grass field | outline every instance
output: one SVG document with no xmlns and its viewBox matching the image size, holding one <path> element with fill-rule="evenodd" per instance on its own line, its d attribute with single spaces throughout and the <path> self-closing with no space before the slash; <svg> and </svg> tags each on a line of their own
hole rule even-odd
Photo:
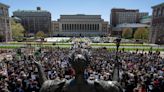
<svg viewBox="0 0 164 92">
<path fill-rule="evenodd" d="M 9 42 L 6 44 L 17 45 L 29 44 L 33 45 L 42 44 L 39 42 Z M 115 46 L 115 43 L 91 43 L 91 46 Z M 149 44 L 135 44 L 127 43 L 123 43 L 119 45 L 122 46 L 149 46 Z M 56 45 L 66 45 L 71 46 L 71 43 L 55 43 Z M 43 42 L 42 45 L 53 45 L 54 43 L 50 42 Z"/>
<path fill-rule="evenodd" d="M 39 42 L 8 42 L 6 46 L 0 46 L 0 49 L 13 49 L 23 47 L 27 45 L 25 44 L 31 44 L 32 47 L 58 47 L 65 48 L 69 48 L 71 47 L 71 43 L 55 43 L 55 46 L 54 43 L 47 42 L 43 42 L 41 45 Z M 132 51 L 137 49 L 139 50 L 143 50 L 144 48 L 144 51 L 149 51 L 151 47 L 149 44 L 127 44 L 124 43 L 120 44 L 120 48 L 121 46 L 122 48 L 119 49 L 121 50 L 123 47 L 124 49 L 126 51 Z M 102 47 L 106 47 L 110 50 L 114 50 L 116 49 L 115 47 L 115 43 L 91 43 L 91 46 L 95 48 Z M 155 47 L 157 48 L 152 48 L 153 51 L 159 50 L 160 51 L 164 51 L 164 48 L 159 48 Z M 139 47 L 141 48 L 136 48 Z"/>
<path fill-rule="evenodd" d="M 149 51 L 151 49 L 149 48 L 124 48 L 125 51 L 134 51 L 138 49 L 140 51 L 144 50 L 145 51 Z M 20 48 L 22 46 L 0 46 L 0 49 L 13 49 Z M 158 51 L 156 50 L 160 51 L 164 51 L 164 49 L 162 48 L 152 48 L 152 51 Z M 52 47 L 68 48 L 70 47 L 64 45 L 63 46 L 59 45 L 58 45 Z M 108 48 L 108 50 L 116 50 L 116 48 Z M 46 48 L 51 47 L 53 46 L 51 46 L 41 46 L 44 47 L 48 47 Z M 119 50 L 122 50 L 122 48 L 119 48 Z"/>
</svg>

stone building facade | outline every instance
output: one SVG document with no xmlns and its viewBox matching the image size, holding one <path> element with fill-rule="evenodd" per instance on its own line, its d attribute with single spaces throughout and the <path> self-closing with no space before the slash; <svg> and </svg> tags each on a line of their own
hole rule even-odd
<svg viewBox="0 0 164 92">
<path fill-rule="evenodd" d="M 17 17 L 21 19 L 21 23 L 24 27 L 28 36 L 33 35 L 31 36 L 35 35 L 38 31 L 43 31 L 45 34 L 50 35 L 51 33 L 51 14 L 50 12 L 45 10 L 41 10 L 41 8 L 39 7 L 37 7 L 37 10 L 18 10 L 13 12 L 13 16 L 16 17 Z"/>
<path fill-rule="evenodd" d="M 152 20 L 152 25 L 150 35 L 149 41 L 152 43 L 160 44 L 164 44 L 164 3 L 161 3 L 161 4 L 153 6 L 153 8 L 152 6 L 153 12 L 152 17 L 153 15 Z"/>
<path fill-rule="evenodd" d="M 9 6 L 4 4 L 0 3 L 0 29 L 1 41 L 7 41 L 5 42 L 12 40 L 12 35 L 10 22 L 9 11 L 8 13 Z"/>
<path fill-rule="evenodd" d="M 104 21 L 101 17 L 101 15 L 90 15 L 78 14 L 76 15 L 61 15 L 57 22 L 51 23 L 53 24 L 55 28 L 53 28 L 54 34 L 54 36 L 102 36 L 107 35 L 108 27 L 108 22 Z"/>
<path fill-rule="evenodd" d="M 139 10 L 137 9 L 127 9 L 117 8 L 113 8 L 111 11 L 110 20 L 110 24 L 114 27 L 120 24 L 127 23 L 139 23 L 140 19 L 144 16 L 148 16 L 148 13 L 146 12 L 139 12 Z"/>
</svg>

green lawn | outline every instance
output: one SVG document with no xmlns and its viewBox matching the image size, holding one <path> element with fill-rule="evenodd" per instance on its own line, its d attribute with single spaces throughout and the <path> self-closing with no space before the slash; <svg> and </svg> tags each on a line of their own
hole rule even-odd
<svg viewBox="0 0 164 92">
<path fill-rule="evenodd" d="M 41 44 L 40 42 L 8 42 L 7 44 L 19 45 L 28 44 L 34 45 Z M 115 43 L 91 43 L 91 46 L 115 46 Z M 123 43 L 119 45 L 122 46 L 150 46 L 147 44 L 135 44 L 127 43 Z M 71 46 L 71 43 L 56 43 L 56 45 L 64 45 Z M 51 42 L 43 42 L 42 45 L 53 45 L 53 43 Z"/>
<path fill-rule="evenodd" d="M 92 43 L 91 46 L 116 46 L 116 44 L 114 43 Z M 122 43 L 124 44 L 120 44 L 120 46 L 146 46 L 146 47 L 150 45 L 147 44 L 133 44 L 129 43 L 131 44 L 127 43 Z"/>
<path fill-rule="evenodd" d="M 143 48 L 145 49 L 141 48 L 124 48 L 124 51 L 136 51 L 138 49 L 140 51 L 144 51 L 142 50 L 146 51 L 150 51 L 150 48 Z M 164 49 L 158 48 L 160 49 L 156 48 L 153 48 L 152 51 L 164 51 Z M 108 48 L 108 50 L 115 50 L 115 48 Z M 119 48 L 119 50 L 122 50 L 122 48 Z"/>
<path fill-rule="evenodd" d="M 22 46 L 0 46 L 0 49 L 11 49 L 20 48 Z"/>
<path fill-rule="evenodd" d="M 44 45 L 40 47 L 48 47 L 46 48 L 51 47 L 57 47 L 64 48 L 68 48 L 71 46 L 63 45 L 56 45 L 54 46 L 50 45 L 52 46 L 48 45 Z M 12 49 L 19 48 L 22 46 L 0 46 L 0 49 Z M 135 51 L 137 48 L 124 48 L 125 51 Z M 164 49 L 162 48 L 157 49 L 159 48 L 152 48 L 152 51 L 158 51 L 156 50 L 160 51 L 164 51 Z M 149 51 L 150 50 L 149 46 L 148 48 L 144 48 L 144 52 L 145 51 Z M 116 48 L 108 48 L 108 50 L 116 50 Z M 141 51 L 143 50 L 143 48 L 138 48 L 138 50 Z M 119 50 L 122 50 L 122 48 L 119 48 Z M 36 46 L 35 45 L 35 47 L 36 47 Z"/>
<path fill-rule="evenodd" d="M 24 45 L 29 44 L 31 44 L 32 47 L 41 47 L 39 46 L 44 47 L 58 47 L 65 48 L 69 48 L 71 47 L 71 43 L 55 43 L 55 45 L 51 42 L 43 42 L 41 46 L 40 43 L 41 42 L 8 42 L 7 44 L 11 46 L 0 46 L 0 48 L 9 49 L 13 49 L 21 47 Z M 126 46 L 130 46 L 130 48 L 125 48 L 125 51 L 129 51 L 136 50 L 138 46 L 139 47 L 141 47 L 137 50 L 143 50 L 143 47 L 145 51 L 149 51 L 151 46 L 148 44 L 134 44 L 128 43 L 124 44 L 126 43 L 122 43 L 119 45 L 123 47 Z M 96 47 L 108 47 L 109 51 L 111 48 L 111 50 L 115 50 L 116 49 L 111 47 L 114 46 L 116 46 L 115 43 L 91 43 L 91 46 Z M 164 49 L 162 48 L 158 48 L 160 49 L 156 48 L 153 48 L 153 51 L 159 50 L 160 51 L 164 51 Z M 120 49 L 122 49 L 121 47 Z"/>
</svg>

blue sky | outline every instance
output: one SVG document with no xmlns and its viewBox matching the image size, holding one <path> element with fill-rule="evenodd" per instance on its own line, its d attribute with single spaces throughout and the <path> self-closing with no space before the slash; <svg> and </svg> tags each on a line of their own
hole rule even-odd
<svg viewBox="0 0 164 92">
<path fill-rule="evenodd" d="M 151 15 L 152 11 L 151 6 L 153 6 L 160 3 L 164 2 L 164 0 L 0 0 L 1 3 L 4 3 L 10 6 L 9 12 L 11 17 L 13 11 L 20 9 L 21 10 L 32 10 L 36 9 L 37 6 L 40 6 L 43 10 L 47 10 L 51 12 L 52 16 L 52 20 L 57 20 L 60 16 L 62 14 L 100 14 L 104 20 L 109 21 L 110 10 L 113 8 L 121 8 L 134 9 L 138 9 L 142 12 L 149 12 L 149 15 Z"/>
</svg>

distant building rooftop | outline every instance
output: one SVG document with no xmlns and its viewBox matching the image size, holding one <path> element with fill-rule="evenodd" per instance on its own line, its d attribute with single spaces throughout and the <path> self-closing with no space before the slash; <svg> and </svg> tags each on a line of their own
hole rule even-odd
<svg viewBox="0 0 164 92">
<path fill-rule="evenodd" d="M 162 3 L 151 7 L 154 8 L 161 6 L 164 6 L 164 2 Z"/>
<path fill-rule="evenodd" d="M 140 23 L 145 24 L 146 24 L 150 25 L 152 21 L 152 16 L 145 16 L 140 19 Z"/>
<path fill-rule="evenodd" d="M 152 18 L 152 16 L 146 16 L 142 17 L 142 19 L 145 19 Z"/>
<path fill-rule="evenodd" d="M 50 12 L 46 10 L 41 10 L 41 7 L 37 7 L 36 10 L 17 10 L 14 12 L 33 12 L 31 13 L 40 12 Z"/>
<path fill-rule="evenodd" d="M 67 15 L 62 14 L 62 15 L 59 16 L 102 16 L 100 15 L 92 15 L 80 14 L 65 14 Z"/>
<path fill-rule="evenodd" d="M 42 10 L 17 10 L 14 12 L 48 12 L 50 11 Z"/>
<path fill-rule="evenodd" d="M 101 19 L 101 15 L 91 15 L 79 14 L 76 14 L 72 15 L 60 15 L 60 19 L 96 19 L 94 18 L 98 19 Z"/>
<path fill-rule="evenodd" d="M 4 6 L 8 8 L 11 6 L 4 4 L 0 2 L 0 5 Z"/>
<path fill-rule="evenodd" d="M 112 8 L 111 12 L 112 11 L 123 12 L 139 12 L 139 9 L 131 9 L 119 8 Z"/>
<path fill-rule="evenodd" d="M 150 27 L 150 25 L 137 23 L 122 23 L 124 24 L 120 24 L 115 27 L 122 28 L 120 27 L 125 28 L 123 27 L 127 28 L 130 27 L 128 28 L 132 28 L 145 27 Z"/>
</svg>

